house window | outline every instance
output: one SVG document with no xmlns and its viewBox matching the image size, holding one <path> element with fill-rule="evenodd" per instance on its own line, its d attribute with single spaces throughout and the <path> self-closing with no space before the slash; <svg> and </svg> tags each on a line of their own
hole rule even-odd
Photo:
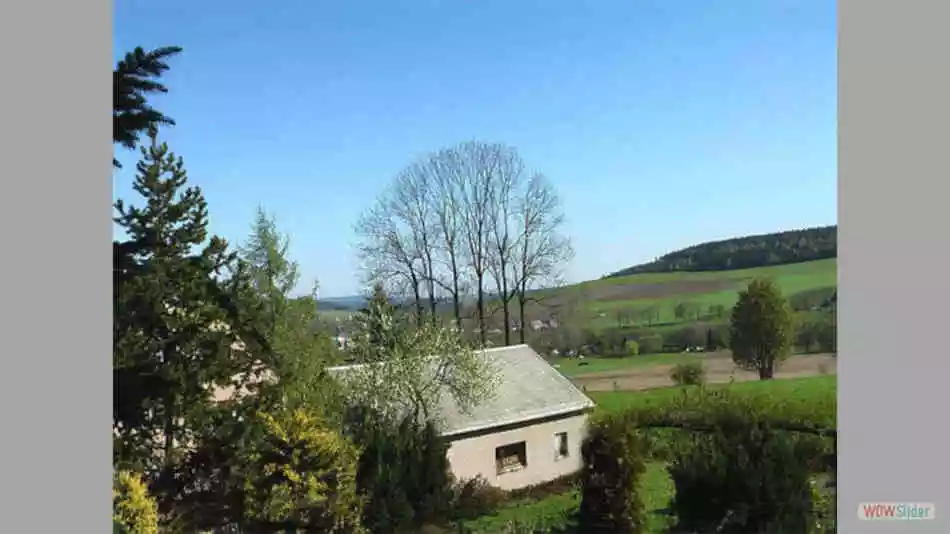
<svg viewBox="0 0 950 534">
<path fill-rule="evenodd" d="M 527 467 L 526 442 L 521 442 L 515 443 L 496 448 L 496 464 L 497 474 L 501 474 L 519 470 Z"/>
<path fill-rule="evenodd" d="M 555 441 L 554 445 L 555 447 L 555 460 L 559 460 L 569 456 L 568 437 L 567 432 L 559 432 L 554 435 Z"/>
</svg>

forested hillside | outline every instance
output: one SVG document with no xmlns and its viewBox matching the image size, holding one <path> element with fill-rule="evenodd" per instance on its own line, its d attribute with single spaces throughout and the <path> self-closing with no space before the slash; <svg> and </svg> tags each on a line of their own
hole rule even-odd
<svg viewBox="0 0 950 534">
<path fill-rule="evenodd" d="M 632 274 L 683 271 L 710 271 L 740 269 L 793 263 L 837 257 L 837 225 L 743 237 L 704 243 L 686 248 L 663 256 L 652 262 L 627 268 L 606 276 L 611 277 L 625 276 Z"/>
</svg>

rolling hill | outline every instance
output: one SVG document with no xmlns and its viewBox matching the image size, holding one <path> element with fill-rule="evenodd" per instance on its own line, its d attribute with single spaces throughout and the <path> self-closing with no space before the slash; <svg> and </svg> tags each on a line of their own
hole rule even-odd
<svg viewBox="0 0 950 534">
<path fill-rule="evenodd" d="M 646 273 L 720 271 L 798 263 L 837 257 L 837 225 L 741 237 L 703 243 L 669 253 L 652 262 L 626 268 L 606 276 L 607 278 Z"/>
</svg>

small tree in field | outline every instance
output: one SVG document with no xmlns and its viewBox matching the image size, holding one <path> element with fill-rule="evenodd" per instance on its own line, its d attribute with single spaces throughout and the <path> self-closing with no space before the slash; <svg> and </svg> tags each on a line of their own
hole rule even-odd
<svg viewBox="0 0 950 534">
<path fill-rule="evenodd" d="M 738 300 L 732 312 L 730 327 L 730 346 L 734 361 L 739 367 L 749 370 L 758 371 L 761 380 L 773 379 L 775 367 L 788 356 L 791 345 L 792 325 L 792 317 L 786 300 L 773 282 L 766 280 L 758 279 L 752 281 L 745 291 L 740 292 Z"/>
</svg>

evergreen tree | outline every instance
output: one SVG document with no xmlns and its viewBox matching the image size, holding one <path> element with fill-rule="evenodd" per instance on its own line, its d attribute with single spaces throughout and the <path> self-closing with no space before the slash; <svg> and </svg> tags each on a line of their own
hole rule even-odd
<svg viewBox="0 0 950 534">
<path fill-rule="evenodd" d="M 361 342 L 360 346 L 368 348 L 373 352 L 383 352 L 390 351 L 395 348 L 398 325 L 400 318 L 395 307 L 391 303 L 382 284 L 377 282 L 373 287 L 371 295 L 365 307 L 357 313 L 358 331 L 367 338 Z M 363 359 L 375 360 L 379 358 L 364 354 Z"/>
<path fill-rule="evenodd" d="M 167 88 L 157 80 L 170 68 L 165 60 L 180 53 L 181 47 L 163 47 L 147 52 L 141 48 L 135 49 L 118 62 L 113 74 L 114 90 L 114 108 L 113 112 L 114 126 L 114 144 L 119 144 L 129 149 L 136 149 L 142 134 L 161 125 L 175 125 L 173 120 L 149 105 L 147 99 L 150 94 L 167 93 Z M 114 167 L 121 167 L 118 161 L 114 159 Z"/>
<path fill-rule="evenodd" d="M 757 279 L 752 281 L 746 289 L 740 292 L 738 300 L 732 312 L 730 328 L 730 345 L 735 363 L 742 368 L 759 372 L 760 379 L 766 380 L 773 377 L 776 366 L 788 356 L 791 347 L 792 325 L 792 316 L 787 302 L 776 285 L 768 280 Z"/>
<path fill-rule="evenodd" d="M 328 333 L 318 328 L 316 284 L 311 295 L 295 298 L 292 293 L 298 284 L 300 276 L 297 263 L 289 258 L 290 239 L 278 230 L 276 220 L 259 207 L 249 237 L 240 249 L 240 257 L 247 267 L 252 286 L 260 305 L 263 333 L 270 342 L 274 354 L 272 366 L 280 380 L 282 397 L 293 406 L 304 405 L 310 410 L 328 415 L 327 404 L 333 401 L 333 384 L 326 380 L 325 368 L 336 362 L 332 341 Z"/>
<path fill-rule="evenodd" d="M 275 219 L 267 214 L 262 207 L 258 207 L 250 236 L 240 250 L 241 257 L 247 264 L 255 288 L 263 300 L 269 335 L 273 335 L 278 326 L 279 319 L 287 310 L 292 292 L 298 284 L 300 276 L 297 263 L 289 259 L 290 240 L 288 236 L 283 235 L 278 231 Z"/>
<path fill-rule="evenodd" d="M 143 148 L 133 189 L 144 199 L 142 207 L 129 206 L 120 199 L 115 204 L 115 221 L 127 236 L 124 242 L 114 242 L 114 396 L 113 421 L 115 440 L 114 461 L 151 474 L 174 467 L 180 444 L 192 438 L 193 421 L 210 405 L 210 383 L 225 385 L 236 374 L 250 369 L 250 353 L 264 351 L 260 338 L 254 334 L 241 271 L 223 239 L 208 236 L 208 207 L 198 187 L 186 187 L 187 175 L 182 160 L 170 152 L 166 144 L 158 142 L 153 128 L 150 147 Z"/>
</svg>

